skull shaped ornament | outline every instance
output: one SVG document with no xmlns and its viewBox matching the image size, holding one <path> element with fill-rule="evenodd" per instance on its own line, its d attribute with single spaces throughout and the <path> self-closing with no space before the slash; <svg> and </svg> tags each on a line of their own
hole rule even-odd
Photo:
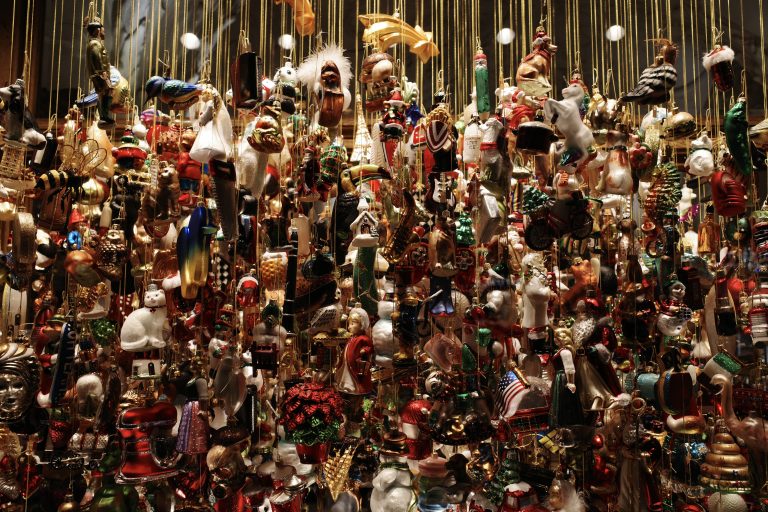
<svg viewBox="0 0 768 512">
<path fill-rule="evenodd" d="M 393 64 L 393 57 L 387 53 L 381 52 L 376 52 L 365 58 L 362 64 L 360 80 L 366 86 L 365 105 L 366 112 L 376 112 L 384 109 L 384 101 L 389 99 L 397 83 L 394 73 Z"/>
</svg>

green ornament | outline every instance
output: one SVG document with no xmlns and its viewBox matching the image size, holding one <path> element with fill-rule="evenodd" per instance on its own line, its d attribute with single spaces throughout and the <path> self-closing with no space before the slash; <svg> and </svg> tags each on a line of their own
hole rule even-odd
<svg viewBox="0 0 768 512">
<path fill-rule="evenodd" d="M 477 52 L 474 58 L 475 64 L 474 73 L 475 71 L 475 82 L 476 98 L 477 112 L 481 114 L 490 112 L 490 99 L 488 83 L 488 75 L 487 56 L 482 53 L 482 49 L 478 47 Z"/>
<path fill-rule="evenodd" d="M 746 101 L 742 96 L 727 113 L 725 117 L 724 127 L 728 149 L 733 157 L 735 166 L 741 174 L 747 176 L 752 174 L 754 169 L 751 157 L 751 149 L 748 134 L 748 123 L 746 113 Z"/>
<path fill-rule="evenodd" d="M 474 246 L 476 243 L 472 227 L 472 218 L 465 212 L 460 213 L 457 221 L 456 238 L 458 245 L 463 246 Z"/>
<path fill-rule="evenodd" d="M 91 333 L 94 339 L 99 345 L 104 346 L 111 344 L 115 339 L 117 335 L 115 323 L 105 318 L 90 321 L 90 325 Z"/>
<path fill-rule="evenodd" d="M 477 332 L 476 339 L 478 346 L 485 348 L 489 347 L 492 343 L 491 333 L 490 329 L 486 328 L 479 328 Z"/>
<path fill-rule="evenodd" d="M 462 370 L 466 372 L 473 371 L 477 369 L 477 360 L 471 349 L 465 344 L 462 347 Z"/>
<path fill-rule="evenodd" d="M 523 213 L 529 214 L 547 206 L 551 200 L 550 196 L 537 188 L 533 187 L 528 187 L 523 194 Z"/>
<path fill-rule="evenodd" d="M 320 164 L 321 170 L 320 181 L 328 185 L 334 185 L 340 173 L 347 161 L 347 156 L 345 148 L 333 142 L 328 148 L 324 150 L 320 158 Z"/>
</svg>

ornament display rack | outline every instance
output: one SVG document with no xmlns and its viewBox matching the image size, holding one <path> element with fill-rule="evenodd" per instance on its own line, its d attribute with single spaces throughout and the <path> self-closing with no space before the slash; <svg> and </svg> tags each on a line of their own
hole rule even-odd
<svg viewBox="0 0 768 512">
<path fill-rule="evenodd" d="M 758 511 L 768 509 L 768 445 L 765 344 L 768 340 L 768 48 L 765 43 L 768 0 L 6 0 L 0 24 L 0 237 L 0 509 L 18 511 L 335 511 L 410 512 Z"/>
</svg>

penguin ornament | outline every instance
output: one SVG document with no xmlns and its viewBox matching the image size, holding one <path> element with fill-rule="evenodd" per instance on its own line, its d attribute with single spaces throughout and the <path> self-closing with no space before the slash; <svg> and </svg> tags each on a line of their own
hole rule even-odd
<svg viewBox="0 0 768 512">
<path fill-rule="evenodd" d="M 677 72 L 675 68 L 675 63 L 677 55 L 677 47 L 672 41 L 665 39 L 658 39 L 660 49 L 653 64 L 643 71 L 634 89 L 619 100 L 620 103 L 634 102 L 641 105 L 655 105 L 667 102 L 670 98 L 669 91 L 674 88 L 677 78 Z"/>
</svg>

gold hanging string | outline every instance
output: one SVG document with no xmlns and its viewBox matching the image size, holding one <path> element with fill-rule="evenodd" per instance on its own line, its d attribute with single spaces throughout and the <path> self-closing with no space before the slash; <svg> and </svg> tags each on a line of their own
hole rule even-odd
<svg viewBox="0 0 768 512">
<path fill-rule="evenodd" d="M 56 21 L 58 17 L 58 2 L 54 0 L 53 30 L 51 53 L 51 60 L 50 67 L 51 71 L 49 85 L 49 95 L 48 112 L 51 112 L 53 104 L 53 74 L 54 60 L 56 47 L 57 37 L 56 38 L 57 28 Z M 59 44 L 59 61 L 60 63 L 61 48 L 61 44 Z M 57 98 L 58 96 L 58 86 L 57 88 Z"/>
<path fill-rule="evenodd" d="M 763 115 L 768 117 L 768 75 L 766 72 L 766 51 L 765 30 L 764 26 L 765 14 L 759 16 L 760 36 L 761 44 L 760 42 L 761 56 L 761 68 L 763 100 Z M 759 13 L 765 13 L 764 4 L 764 0 L 759 0 Z"/>
<path fill-rule="evenodd" d="M 13 71 L 13 57 L 15 54 L 15 27 L 17 4 L 17 0 L 13 0 L 11 23 L 10 51 L 9 56 L 9 65 L 8 74 L 9 82 L 12 78 Z"/>
</svg>

